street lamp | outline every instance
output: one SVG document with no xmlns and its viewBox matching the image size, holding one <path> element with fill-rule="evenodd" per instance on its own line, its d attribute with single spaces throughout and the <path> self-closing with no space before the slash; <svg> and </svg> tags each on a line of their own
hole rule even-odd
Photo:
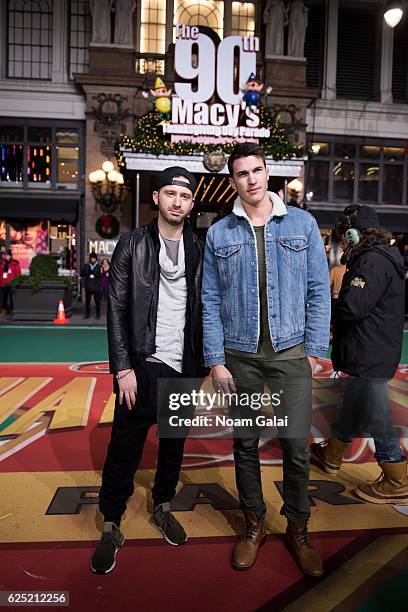
<svg viewBox="0 0 408 612">
<path fill-rule="evenodd" d="M 104 212 L 112 212 L 117 209 L 122 200 L 124 185 L 124 179 L 123 175 L 115 170 L 113 163 L 109 161 L 105 161 L 102 165 L 102 168 L 90 173 L 88 178 L 91 184 L 92 191 L 95 201 Z"/>
<path fill-rule="evenodd" d="M 400 21 L 403 15 L 403 6 L 401 1 L 397 0 L 391 0 L 386 3 L 384 9 L 384 18 L 388 26 L 394 28 Z"/>
</svg>

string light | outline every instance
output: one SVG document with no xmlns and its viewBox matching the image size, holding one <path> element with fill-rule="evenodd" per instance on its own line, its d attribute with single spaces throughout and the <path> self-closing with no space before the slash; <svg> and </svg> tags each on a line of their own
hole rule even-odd
<svg viewBox="0 0 408 612">
<path fill-rule="evenodd" d="M 126 168 L 126 160 L 120 148 L 137 153 L 143 152 L 157 155 L 164 154 L 187 155 L 191 156 L 219 150 L 221 146 L 225 154 L 229 154 L 235 146 L 234 142 L 222 144 L 213 143 L 207 144 L 190 141 L 184 142 L 172 142 L 169 136 L 163 135 L 162 124 L 163 118 L 155 109 L 146 113 L 136 121 L 133 138 L 122 134 L 117 144 L 117 155 L 119 167 Z M 270 136 L 266 138 L 260 138 L 260 144 L 265 152 L 266 156 L 270 157 L 277 161 L 282 160 L 303 157 L 313 157 L 312 145 L 295 146 L 290 143 L 286 129 L 282 127 L 277 116 L 269 107 L 260 106 L 260 126 L 270 129 Z"/>
</svg>

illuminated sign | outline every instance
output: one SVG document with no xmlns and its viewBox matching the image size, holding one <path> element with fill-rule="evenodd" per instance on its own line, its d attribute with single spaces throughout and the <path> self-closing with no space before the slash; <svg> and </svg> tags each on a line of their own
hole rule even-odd
<svg viewBox="0 0 408 612">
<path fill-rule="evenodd" d="M 176 25 L 175 64 L 176 77 L 175 86 L 175 94 L 171 101 L 171 121 L 163 123 L 163 134 L 171 134 L 172 141 L 176 142 L 185 140 L 209 143 L 214 142 L 218 143 L 245 140 L 257 140 L 270 137 L 270 129 L 260 126 L 259 105 L 260 94 L 255 93 L 256 103 L 245 102 L 243 93 L 252 76 L 258 91 L 263 87 L 255 80 L 256 66 L 256 53 L 259 49 L 259 39 L 254 36 L 231 36 L 222 40 L 217 49 L 213 40 L 205 34 L 199 32 L 199 28 L 194 26 Z M 209 103 L 215 96 L 217 101 Z"/>
<path fill-rule="evenodd" d="M 118 241 L 116 240 L 108 240 L 88 240 L 88 254 L 94 252 L 99 255 L 103 255 L 112 256 L 114 250 Z"/>
</svg>

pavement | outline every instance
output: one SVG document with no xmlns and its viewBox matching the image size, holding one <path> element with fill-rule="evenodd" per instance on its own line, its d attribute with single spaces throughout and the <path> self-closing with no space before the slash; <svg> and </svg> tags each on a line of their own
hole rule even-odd
<svg viewBox="0 0 408 612">
<path fill-rule="evenodd" d="M 91 305 L 91 315 L 89 319 L 84 319 L 85 306 L 83 302 L 78 302 L 73 305 L 72 315 L 66 327 L 95 327 L 106 328 L 106 309 L 107 303 L 104 301 L 101 302 L 101 317 L 98 321 L 95 316 L 95 310 L 94 303 L 92 300 Z M 29 326 L 48 327 L 54 323 L 51 321 L 26 320 L 22 321 L 12 319 L 12 313 L 0 317 L 0 326 L 14 326 L 18 327 Z M 57 308 L 56 312 L 55 316 L 57 316 Z"/>
</svg>

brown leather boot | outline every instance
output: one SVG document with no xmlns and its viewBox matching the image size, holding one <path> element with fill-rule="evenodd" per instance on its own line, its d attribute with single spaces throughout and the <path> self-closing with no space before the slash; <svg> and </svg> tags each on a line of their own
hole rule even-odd
<svg viewBox="0 0 408 612">
<path fill-rule="evenodd" d="M 264 525 L 264 515 L 258 520 L 254 512 L 244 511 L 245 525 L 245 531 L 236 544 L 235 544 L 232 555 L 232 565 L 234 569 L 241 570 L 246 570 L 255 564 L 257 557 L 259 547 L 264 543 L 266 537 L 266 533 Z"/>
<path fill-rule="evenodd" d="M 362 499 L 369 502 L 379 504 L 387 504 L 408 505 L 408 489 L 407 466 L 407 459 L 398 463 L 390 462 L 382 462 L 379 464 L 382 470 L 382 473 L 376 482 L 359 485 L 354 492 Z"/>
<path fill-rule="evenodd" d="M 321 558 L 319 554 L 311 544 L 309 539 L 309 535 L 307 531 L 307 521 L 295 524 L 289 521 L 286 531 L 286 540 L 289 546 L 295 554 L 297 562 L 302 572 L 313 577 L 320 577 L 323 573 L 323 566 Z"/>
<path fill-rule="evenodd" d="M 333 436 L 328 439 L 327 444 L 321 443 L 312 443 L 310 447 L 310 460 L 313 465 L 316 465 L 327 473 L 333 475 L 337 475 L 341 466 L 344 452 L 347 447 L 350 446 L 350 443 L 344 443 Z"/>
</svg>

